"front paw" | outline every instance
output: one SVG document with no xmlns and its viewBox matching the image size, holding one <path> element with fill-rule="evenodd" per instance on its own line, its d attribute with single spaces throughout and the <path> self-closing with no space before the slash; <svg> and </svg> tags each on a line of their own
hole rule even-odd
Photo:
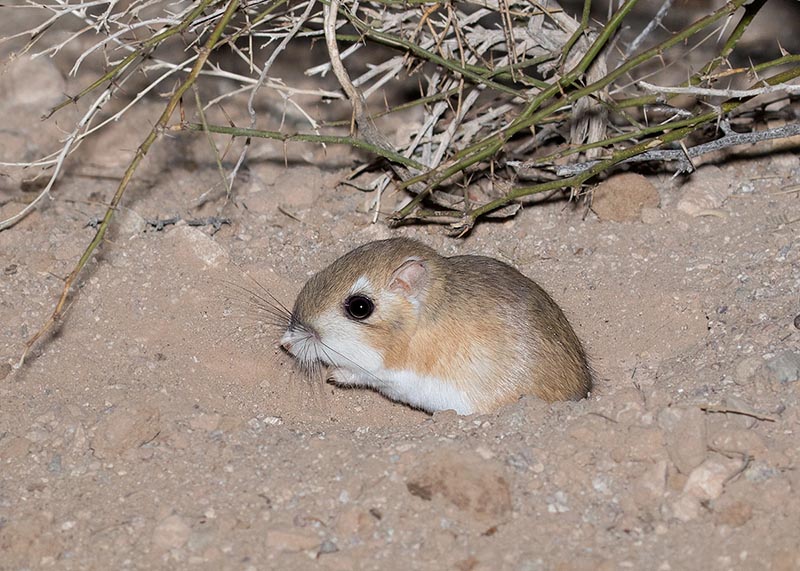
<svg viewBox="0 0 800 571">
<path fill-rule="evenodd" d="M 329 371 L 328 380 L 333 383 L 339 385 L 351 386 L 356 385 L 369 385 L 369 378 L 365 375 L 342 368 L 334 368 Z"/>
</svg>

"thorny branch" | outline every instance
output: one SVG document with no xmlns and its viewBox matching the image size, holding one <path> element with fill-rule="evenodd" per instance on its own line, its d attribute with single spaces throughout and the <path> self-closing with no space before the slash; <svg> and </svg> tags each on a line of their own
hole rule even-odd
<svg viewBox="0 0 800 571">
<path fill-rule="evenodd" d="M 566 189 L 576 197 L 583 186 L 621 164 L 648 162 L 663 166 L 675 161 L 679 172 L 691 172 L 691 158 L 720 148 L 800 135 L 796 112 L 800 55 L 786 52 L 768 61 L 752 61 L 739 52 L 739 42 L 767 0 L 731 0 L 678 30 L 665 30 L 665 19 L 674 1 L 665 0 L 648 22 L 632 20 L 639 0 L 611 1 L 607 22 L 591 21 L 592 0 L 584 0 L 581 15 L 567 14 L 555 0 L 467 0 L 450 4 L 424 0 L 248 0 L 201 0 L 183 3 L 161 0 L 29 0 L 15 9 L 42 10 L 43 23 L 0 40 L 11 43 L 27 39 L 17 55 L 52 57 L 77 44 L 85 46 L 72 63 L 71 74 L 85 73 L 89 61 L 103 60 L 103 71 L 46 113 L 48 118 L 67 107 L 76 107 L 79 117 L 55 151 L 30 162 L 1 156 L 0 166 L 51 168 L 48 183 L 33 201 L 0 223 L 0 231 L 10 228 L 52 194 L 68 160 L 83 141 L 115 122 L 124 121 L 129 111 L 172 81 L 177 84 L 154 128 L 136 152 L 93 239 L 68 278 L 51 318 L 26 346 L 26 351 L 61 318 L 71 287 L 104 236 L 114 212 L 141 159 L 164 131 L 206 131 L 228 195 L 235 191 L 235 177 L 246 162 L 252 139 L 348 145 L 380 160 L 369 166 L 384 169 L 368 187 L 375 190 L 373 221 L 378 219 L 381 194 L 393 180 L 396 190 L 411 192 L 410 200 L 388 218 L 392 225 L 415 219 L 450 224 L 453 232 L 463 235 L 483 216 L 513 216 L 527 196 Z M 291 84 L 277 75 L 275 63 L 318 43 L 326 47 L 327 61 L 304 70 L 312 80 L 332 72 L 339 88 Z M 246 140 L 233 166 L 227 168 L 212 140 L 212 132 Z M 265 129 L 256 106 L 276 92 L 284 105 L 279 128 Z M 702 48 L 706 57 L 680 85 L 666 85 L 664 70 L 682 69 L 687 53 Z M 786 124 L 764 129 L 757 112 L 745 124 L 743 109 L 758 110 L 763 118 L 779 105 L 795 110 L 782 116 Z M 392 135 L 383 118 L 400 111 L 415 130 L 406 141 Z M 385 94 L 414 81 L 419 94 L 414 100 L 388 103 Z M 194 88 L 193 109 L 181 107 L 181 122 L 168 124 L 184 92 Z M 237 126 L 221 105 L 242 105 L 246 127 Z M 217 88 L 212 99 L 202 100 L 197 83 Z M 230 124 L 220 126 L 208 118 L 212 111 L 221 112 Z M 332 121 L 317 111 L 326 106 L 340 111 Z M 736 115 L 738 128 L 749 128 L 749 133 L 733 133 L 729 124 Z M 328 103 L 344 100 L 350 103 L 348 112 Z M 128 87 L 144 76 L 145 84 L 133 91 Z"/>
<path fill-rule="evenodd" d="M 191 72 L 175 91 L 158 120 L 146 138 L 140 145 L 125 172 L 111 201 L 104 217 L 97 229 L 95 236 L 86 249 L 77 264 L 66 278 L 60 297 L 51 316 L 39 330 L 26 342 L 24 351 L 17 366 L 21 367 L 29 351 L 61 318 L 71 289 L 81 271 L 91 257 L 93 252 L 102 242 L 114 214 L 138 166 L 165 128 L 185 92 L 193 85 L 212 50 L 219 41 L 227 23 L 231 19 L 239 4 L 239 0 L 230 0 L 225 11 L 203 47 Z"/>
<path fill-rule="evenodd" d="M 617 164 L 626 164 L 642 162 L 666 162 L 679 161 L 675 174 L 689 173 L 695 170 L 690 159 L 712 152 L 739 145 L 756 143 L 768 140 L 783 139 L 800 135 L 800 124 L 791 124 L 771 129 L 747 133 L 734 133 L 725 120 L 719 124 L 725 135 L 710 142 L 680 149 L 664 150 L 650 150 L 624 160 Z M 597 165 L 601 161 L 590 161 L 557 167 L 556 176 L 572 176 L 586 171 Z"/>
<path fill-rule="evenodd" d="M 246 95 L 247 127 L 214 125 L 215 131 L 246 138 L 237 159 L 224 178 L 228 195 L 254 138 L 262 135 L 277 140 L 340 141 L 384 158 L 389 169 L 373 183 L 377 219 L 380 192 L 391 182 L 416 196 L 390 218 L 393 222 L 430 215 L 426 202 L 441 208 L 431 216 L 437 221 L 485 216 L 526 196 L 525 186 L 511 189 L 497 177 L 504 172 L 513 176 L 517 164 L 534 163 L 542 176 L 573 176 L 602 163 L 585 159 L 602 156 L 614 158 L 608 168 L 621 162 L 678 161 L 683 171 L 689 158 L 672 149 L 657 149 L 666 133 L 689 127 L 688 135 L 710 122 L 724 121 L 730 108 L 710 117 L 693 106 L 673 109 L 665 122 L 648 124 L 657 106 L 665 110 L 678 94 L 742 102 L 769 93 L 796 94 L 800 88 L 792 82 L 800 57 L 789 53 L 771 62 L 752 62 L 748 68 L 729 68 L 729 57 L 766 0 L 733 0 L 680 30 L 664 32 L 664 19 L 674 2 L 664 0 L 657 12 L 626 41 L 619 38 L 639 0 L 622 1 L 604 24 L 590 20 L 591 0 L 584 0 L 582 13 L 572 18 L 553 0 L 522 3 L 511 0 L 471 0 L 447 6 L 423 1 L 404 2 L 339 0 L 291 2 L 284 0 L 258 0 L 242 4 L 221 33 L 219 46 L 228 46 L 229 58 L 215 57 L 198 72 L 204 81 L 234 81 L 239 87 L 224 91 L 198 109 L 199 123 L 212 129 L 205 112 L 224 101 Z M 123 116 L 168 79 L 188 74 L 197 61 L 196 53 L 174 62 L 161 47 L 178 39 L 194 50 L 219 22 L 227 5 L 217 0 L 204 0 L 177 6 L 165 1 L 81 0 L 68 4 L 58 1 L 30 4 L 50 11 L 50 17 L 40 25 L 0 41 L 29 37 L 23 51 L 37 57 L 52 57 L 72 42 L 93 33 L 90 44 L 75 60 L 71 73 L 76 74 L 89 58 L 104 54 L 107 71 L 51 110 L 50 115 L 93 94 L 94 102 L 56 153 L 26 164 L 54 167 L 47 188 L 18 214 L 0 222 L 0 230 L 13 226 L 51 192 L 66 160 L 82 141 Z M 315 39 L 324 39 L 329 62 L 305 70 L 310 77 L 333 72 L 340 90 L 297 88 L 272 75 L 275 61 Z M 266 88 L 277 91 L 310 133 L 259 129 L 255 103 Z M 719 43 L 704 66 L 679 87 L 651 83 L 653 63 L 662 69 L 679 65 L 686 52 L 711 41 Z M 382 130 L 381 115 L 417 107 L 417 131 L 408 142 L 397 142 Z M 420 83 L 420 98 L 385 110 L 381 91 L 410 71 Z M 310 95 L 324 101 L 346 98 L 352 107 L 351 122 L 326 122 L 307 107 Z M 118 94 L 132 76 L 152 72 L 149 83 L 112 114 L 103 114 L 103 103 Z M 77 22 L 76 32 L 49 46 L 45 40 L 55 22 Z M 750 76 L 788 67 L 784 80 L 739 87 Z M 367 70 L 352 79 L 346 67 L 354 57 L 368 61 Z M 390 49 L 375 58 L 366 47 L 379 44 Z M 712 141 L 691 147 L 696 153 L 723 143 Z M 250 72 L 235 71 L 232 59 L 245 62 Z M 641 143 L 645 144 L 638 156 L 621 156 Z M 340 128 L 351 123 L 358 129 L 348 138 Z M 513 215 L 517 207 L 495 213 Z M 725 77 L 726 87 L 713 84 Z"/>
</svg>

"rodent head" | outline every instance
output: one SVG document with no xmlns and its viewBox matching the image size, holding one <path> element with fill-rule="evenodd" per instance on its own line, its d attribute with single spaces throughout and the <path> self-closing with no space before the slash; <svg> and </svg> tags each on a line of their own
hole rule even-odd
<svg viewBox="0 0 800 571">
<path fill-rule="evenodd" d="M 396 238 L 366 244 L 341 257 L 307 281 L 298 296 L 293 309 L 290 324 L 280 343 L 304 366 L 311 367 L 319 363 L 370 373 L 381 368 L 388 343 L 404 345 L 416 328 L 432 285 L 439 255 L 429 247 L 410 239 Z"/>
</svg>

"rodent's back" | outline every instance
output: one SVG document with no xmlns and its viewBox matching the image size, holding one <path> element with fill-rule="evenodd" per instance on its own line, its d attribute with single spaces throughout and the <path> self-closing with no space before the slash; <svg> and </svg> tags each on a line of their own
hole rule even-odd
<svg viewBox="0 0 800 571">
<path fill-rule="evenodd" d="M 435 310 L 437 317 L 445 320 L 457 315 L 476 322 L 475 329 L 483 334 L 483 339 L 494 345 L 493 350 L 505 360 L 508 373 L 531 384 L 533 393 L 547 401 L 564 400 L 576 400 L 586 397 L 591 388 L 591 373 L 583 346 L 563 312 L 547 292 L 532 280 L 509 265 L 489 257 L 467 255 L 441 259 L 443 292 Z M 472 328 L 462 322 L 461 328 Z M 510 341 L 499 341 L 505 337 Z"/>
</svg>

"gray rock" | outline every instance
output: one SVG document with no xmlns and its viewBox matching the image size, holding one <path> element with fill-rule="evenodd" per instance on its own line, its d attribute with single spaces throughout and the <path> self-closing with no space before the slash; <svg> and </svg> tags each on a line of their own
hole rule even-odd
<svg viewBox="0 0 800 571">
<path fill-rule="evenodd" d="M 681 473 L 688 474 L 705 461 L 707 449 L 707 432 L 704 412 L 697 407 L 673 407 L 664 409 L 659 413 L 658 424 L 664 431 L 667 451 L 670 459 Z"/>
<path fill-rule="evenodd" d="M 794 382 L 800 380 L 800 353 L 790 351 L 786 351 L 768 360 L 766 364 L 766 369 L 771 380 L 784 384 Z"/>
<path fill-rule="evenodd" d="M 159 411 L 153 407 L 141 406 L 142 407 L 120 408 L 112 410 L 98 425 L 92 444 L 94 455 L 99 458 L 105 459 L 145 444 L 157 436 L 160 431 L 160 418 Z"/>
</svg>

